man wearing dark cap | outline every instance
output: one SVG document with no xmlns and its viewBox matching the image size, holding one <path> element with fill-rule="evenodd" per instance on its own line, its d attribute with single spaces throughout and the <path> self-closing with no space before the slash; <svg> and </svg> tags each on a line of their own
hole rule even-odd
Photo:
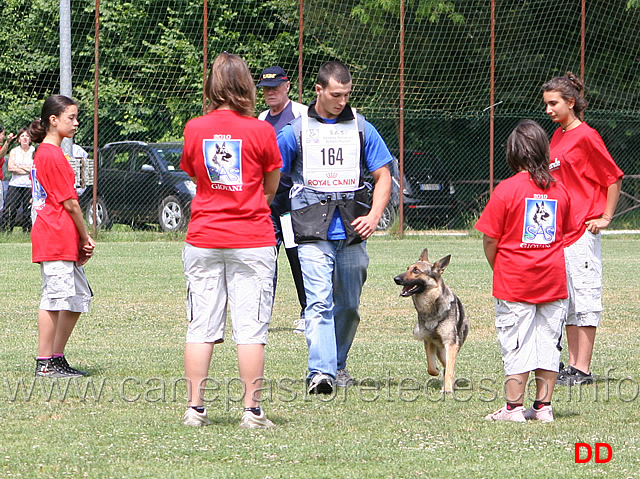
<svg viewBox="0 0 640 479">
<path fill-rule="evenodd" d="M 277 133 L 283 127 L 307 110 L 306 106 L 290 100 L 288 94 L 290 87 L 290 82 L 284 70 L 279 65 L 264 69 L 261 75 L 260 80 L 257 86 L 262 88 L 266 102 L 270 109 L 262 112 L 258 118 L 271 124 Z M 271 206 L 271 214 L 274 225 L 278 250 L 284 240 L 282 227 L 281 216 L 289 214 L 290 208 L 289 192 L 292 185 L 291 177 L 285 174 L 281 176 L 279 187 Z M 298 257 L 297 246 L 285 244 L 285 250 L 289 262 L 301 309 L 300 317 L 294 321 L 294 333 L 304 334 L 305 326 L 304 311 L 306 307 L 306 300 L 300 263 Z M 275 294 L 277 279 L 277 269 L 273 289 Z"/>
<path fill-rule="evenodd" d="M 261 74 L 260 81 L 257 86 L 263 89 L 265 101 L 270 108 L 261 113 L 258 118 L 264 120 L 273 125 L 277 133 L 284 126 L 307 110 L 306 106 L 290 100 L 288 94 L 291 84 L 284 70 L 278 66 L 266 68 Z"/>
</svg>

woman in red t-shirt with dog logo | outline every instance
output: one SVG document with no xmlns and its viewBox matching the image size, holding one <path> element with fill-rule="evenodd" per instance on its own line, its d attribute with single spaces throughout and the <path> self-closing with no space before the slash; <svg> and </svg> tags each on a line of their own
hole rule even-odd
<svg viewBox="0 0 640 479">
<path fill-rule="evenodd" d="M 276 255 L 276 240 L 267 199 L 276 194 L 282 162 L 273 126 L 254 118 L 256 88 L 247 65 L 240 57 L 225 52 L 216 57 L 205 85 L 205 92 L 211 110 L 203 116 L 190 120 L 184 129 L 184 147 L 180 166 L 198 186 L 191 207 L 191 216 L 185 240 L 183 259 L 188 291 L 188 324 L 184 361 L 187 384 L 188 407 L 183 417 L 185 426 L 203 426 L 211 424 L 204 406 L 204 383 L 208 375 L 214 345 L 224 341 L 227 304 L 230 310 L 234 341 L 237 345 L 239 375 L 244 387 L 244 409 L 240 428 L 268 428 L 274 425 L 260 408 L 260 391 L 264 369 L 264 351 L 271 312 Z"/>
</svg>

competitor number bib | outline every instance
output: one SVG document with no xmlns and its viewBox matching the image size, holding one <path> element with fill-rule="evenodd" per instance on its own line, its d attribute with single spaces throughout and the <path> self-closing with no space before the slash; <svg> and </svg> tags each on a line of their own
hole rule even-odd
<svg viewBox="0 0 640 479">
<path fill-rule="evenodd" d="M 321 192 L 348 191 L 354 191 L 358 189 L 360 176 L 360 140 L 355 109 L 354 110 L 354 120 L 332 124 L 321 123 L 305 114 L 302 115 L 302 131 L 301 136 L 303 156 L 303 172 L 304 186 Z"/>
</svg>

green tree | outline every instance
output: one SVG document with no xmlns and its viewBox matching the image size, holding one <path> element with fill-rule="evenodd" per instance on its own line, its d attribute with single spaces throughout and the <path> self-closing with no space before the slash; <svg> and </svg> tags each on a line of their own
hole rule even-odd
<svg viewBox="0 0 640 479">
<path fill-rule="evenodd" d="M 140 2 L 123 2 L 119 0 L 103 0 L 100 4 L 99 104 L 100 144 L 117 140 L 133 139 L 149 141 L 180 138 L 186 120 L 202 113 L 203 45 L 203 0 L 147 0 Z M 59 90 L 58 3 L 41 0 L 7 0 L 0 18 L 0 44 L 7 46 L 0 53 L 0 121 L 14 130 L 38 116 L 42 100 Z M 208 46 L 210 54 L 208 61 L 224 50 L 239 54 L 245 59 L 256 76 L 267 65 L 284 61 L 293 68 L 297 61 L 297 3 L 293 0 L 265 2 L 254 0 L 209 4 Z M 73 93 L 81 108 L 82 122 L 75 141 L 87 144 L 92 142 L 94 86 L 95 4 L 92 0 L 72 1 L 72 45 Z"/>
</svg>

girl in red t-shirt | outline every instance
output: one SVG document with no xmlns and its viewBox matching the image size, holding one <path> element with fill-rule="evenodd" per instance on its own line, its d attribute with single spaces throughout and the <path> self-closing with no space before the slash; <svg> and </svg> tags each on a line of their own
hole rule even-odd
<svg viewBox="0 0 640 479">
<path fill-rule="evenodd" d="M 613 160 L 596 130 L 580 120 L 579 115 L 587 107 L 582 95 L 584 84 L 569 71 L 565 76 L 554 78 L 543 85 L 543 98 L 546 105 L 546 111 L 552 120 L 561 125 L 553 134 L 550 145 L 550 168 L 553 175 L 570 192 L 578 228 L 568 235 L 565 255 L 568 277 L 569 305 L 566 328 L 570 364 L 558 373 L 558 385 L 588 384 L 593 382 L 590 366 L 597 327 L 600 323 L 602 304 L 601 230 L 609 226 L 615 211 L 621 189 L 623 173 Z"/>
<path fill-rule="evenodd" d="M 31 172 L 32 182 L 32 209 L 35 216 L 31 233 L 33 262 L 40 263 L 43 281 L 42 295 L 38 315 L 38 325 L 39 339 L 37 365 L 35 375 L 41 377 L 68 377 L 83 376 L 87 373 L 70 367 L 64 355 L 65 347 L 81 313 L 88 311 L 92 293 L 82 267 L 92 255 L 95 245 L 93 240 L 87 233 L 74 184 L 75 175 L 67 158 L 60 147 L 62 140 L 73 136 L 78 126 L 78 106 L 72 99 L 62 95 L 55 95 L 48 98 L 42 107 L 41 118 L 31 123 L 29 133 L 33 141 L 40 144 L 35 155 Z"/>
<path fill-rule="evenodd" d="M 191 216 L 185 240 L 183 259 L 188 292 L 188 326 L 184 358 L 188 403 L 183 419 L 185 426 L 204 426 L 212 423 L 204 406 L 204 393 L 214 346 L 224 340 L 227 304 L 230 311 L 234 340 L 237 345 L 239 375 L 245 388 L 243 402 L 245 407 L 240 426 L 246 428 L 268 428 L 274 425 L 266 416 L 260 405 L 266 338 L 271 313 L 273 282 L 276 261 L 275 234 L 266 197 L 273 197 L 277 191 L 282 163 L 273 126 L 253 118 L 256 88 L 247 65 L 240 57 L 223 52 L 215 59 L 205 86 L 205 93 L 210 103 L 210 113 L 188 121 L 184 131 L 184 146 L 180 166 L 197 185 L 197 191 L 191 205 Z"/>
<path fill-rule="evenodd" d="M 523 422 L 527 419 L 537 419 L 543 422 L 553 421 L 551 402 L 560 356 L 557 346 L 566 314 L 567 293 L 563 250 L 565 233 L 575 229 L 568 191 L 550 175 L 547 135 L 535 121 L 525 120 L 518 125 L 507 140 L 507 163 L 516 174 L 500 183 L 495 190 L 475 227 L 484 234 L 483 244 L 486 257 L 493 270 L 493 292 L 496 308 L 496 326 L 504 364 L 507 405 L 487 416 L 487 420 L 501 420 Z M 536 385 L 536 400 L 530 409 L 524 411 L 523 400 L 528 377 L 531 371 L 535 371 Z"/>
</svg>

